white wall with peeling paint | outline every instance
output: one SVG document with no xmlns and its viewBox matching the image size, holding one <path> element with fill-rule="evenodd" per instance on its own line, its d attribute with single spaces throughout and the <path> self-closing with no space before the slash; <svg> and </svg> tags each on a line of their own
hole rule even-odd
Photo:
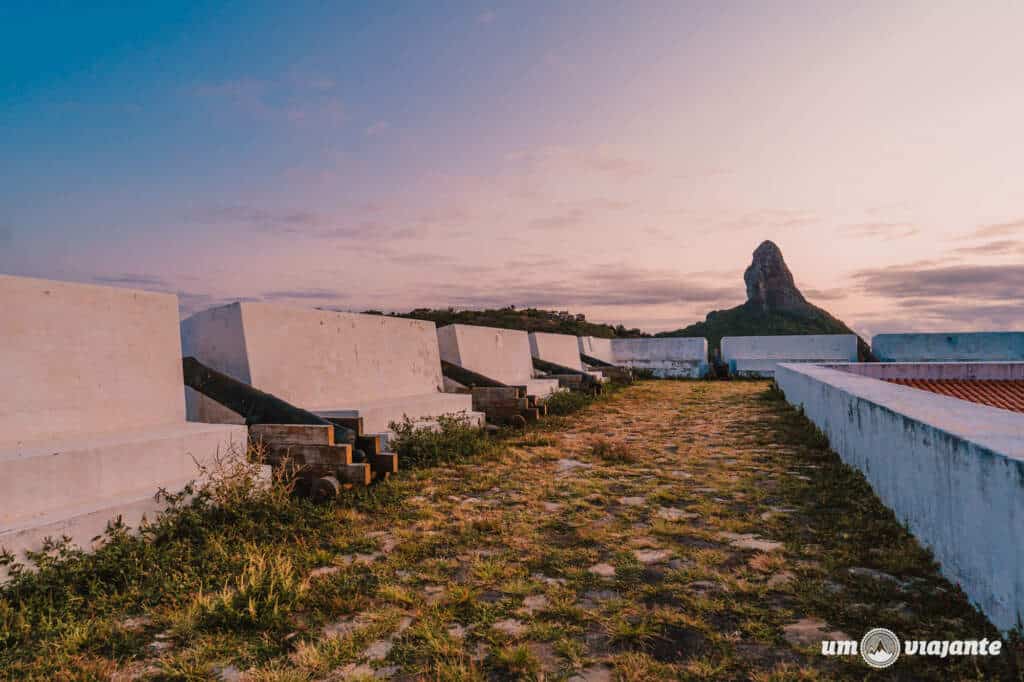
<svg viewBox="0 0 1024 682">
<path fill-rule="evenodd" d="M 832 448 L 844 462 L 861 471 L 879 497 L 939 561 L 943 575 L 962 588 L 1000 630 L 1007 631 L 1024 620 L 1024 415 L 979 405 L 827 367 L 798 364 L 780 364 L 774 377 L 789 403 L 804 410 L 806 417 L 827 435 Z"/>
</svg>

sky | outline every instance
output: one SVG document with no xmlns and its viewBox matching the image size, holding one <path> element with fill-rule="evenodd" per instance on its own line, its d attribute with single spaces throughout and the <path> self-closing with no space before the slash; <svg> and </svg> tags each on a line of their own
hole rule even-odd
<svg viewBox="0 0 1024 682">
<path fill-rule="evenodd" d="M 252 2 L 231 3 L 4 3 L 0 8 L 0 273 L 177 292 L 184 314 L 242 299 L 344 310 L 534 306 L 585 313 L 589 319 L 657 331 L 679 328 L 746 299 L 742 273 L 762 239 L 778 243 L 805 296 L 862 332 L 1024 329 L 1024 2 L 723 2 L 566 0 L 558 2 Z"/>
</svg>

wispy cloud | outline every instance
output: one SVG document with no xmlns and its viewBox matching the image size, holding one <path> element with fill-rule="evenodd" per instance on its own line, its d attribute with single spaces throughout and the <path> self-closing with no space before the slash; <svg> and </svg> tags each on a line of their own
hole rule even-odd
<svg viewBox="0 0 1024 682">
<path fill-rule="evenodd" d="M 774 209 L 765 209 L 745 214 L 738 217 L 724 219 L 718 223 L 725 230 L 746 230 L 750 229 L 765 230 L 787 230 L 805 227 L 814 223 L 819 219 L 817 215 L 811 211 L 780 208 Z"/>
<path fill-rule="evenodd" d="M 373 220 L 348 220 L 328 214 L 304 210 L 285 210 L 269 209 L 248 205 L 227 205 L 201 208 L 187 212 L 188 219 L 201 224 L 216 225 L 230 225 L 278 234 L 286 234 L 318 239 L 374 242 L 384 240 L 408 239 L 417 236 L 417 229 L 406 226 L 396 226 Z"/>
<path fill-rule="evenodd" d="M 894 299 L 933 298 L 950 298 L 1001 301 L 1019 299 L 1024 288 L 1024 265 L 964 265 L 921 269 L 910 267 L 862 270 L 854 273 L 853 278 L 865 292 L 877 296 Z"/>
<path fill-rule="evenodd" d="M 972 232 L 970 236 L 976 238 L 986 238 L 1008 236 L 1020 236 L 1024 235 L 1024 219 L 1021 219 L 1012 221 L 981 226 Z"/>
<path fill-rule="evenodd" d="M 649 175 L 653 170 L 648 162 L 642 158 L 631 155 L 611 145 L 595 145 L 583 147 L 549 146 L 513 152 L 506 155 L 507 161 L 530 164 L 536 166 L 556 166 L 573 168 L 577 170 L 624 180 L 639 178 Z"/>
<path fill-rule="evenodd" d="M 913 236 L 919 233 L 920 229 L 911 224 L 898 222 L 867 222 L 847 225 L 841 228 L 843 232 L 849 235 L 859 237 L 886 239 L 899 239 Z"/>
<path fill-rule="evenodd" d="M 961 247 L 954 249 L 953 253 L 964 255 L 1002 255 L 1012 253 L 1024 253 L 1024 241 L 1020 241 L 1010 239 L 1006 240 L 998 240 L 972 246 Z"/>
<path fill-rule="evenodd" d="M 820 289 L 806 288 L 801 291 L 809 300 L 830 301 L 842 300 L 848 297 L 848 292 L 844 289 L 840 288 Z"/>
<path fill-rule="evenodd" d="M 302 288 L 286 290 L 278 290 L 263 292 L 260 296 L 265 300 L 311 300 L 328 301 L 345 300 L 349 298 L 349 294 L 339 290 L 313 287 L 311 288 Z"/>
<path fill-rule="evenodd" d="M 501 306 L 510 304 L 546 307 L 573 306 L 631 306 L 688 303 L 717 305 L 743 298 L 737 286 L 727 287 L 691 281 L 676 273 L 640 269 L 622 265 L 602 265 L 578 271 L 559 279 L 521 278 L 497 278 L 484 290 L 459 284 L 444 285 L 438 290 L 450 304 L 469 307 Z"/>
<path fill-rule="evenodd" d="M 491 10 L 487 10 L 480 13 L 476 16 L 476 22 L 483 25 L 490 24 L 494 22 L 497 16 L 495 11 Z"/>
<path fill-rule="evenodd" d="M 151 289 L 158 289 L 162 291 L 166 291 L 172 288 L 170 283 L 166 280 L 159 277 L 141 274 L 124 273 L 123 274 L 104 276 L 96 276 L 92 278 L 95 283 Z"/>
</svg>

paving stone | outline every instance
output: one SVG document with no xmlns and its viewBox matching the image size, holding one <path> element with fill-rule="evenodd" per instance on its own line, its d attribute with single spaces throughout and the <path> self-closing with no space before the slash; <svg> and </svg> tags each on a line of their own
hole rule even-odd
<svg viewBox="0 0 1024 682">
<path fill-rule="evenodd" d="M 242 678 L 242 671 L 232 665 L 227 665 L 222 667 L 214 668 L 212 672 L 215 678 L 221 682 L 241 682 Z"/>
<path fill-rule="evenodd" d="M 626 506 L 637 506 L 635 507 L 643 506 L 646 502 L 646 498 L 635 496 L 630 497 L 620 497 L 618 501 L 622 504 Z"/>
<path fill-rule="evenodd" d="M 567 472 L 579 469 L 591 468 L 590 464 L 577 460 L 569 458 L 565 459 L 559 459 L 556 463 L 556 468 L 561 472 Z"/>
<path fill-rule="evenodd" d="M 323 625 L 322 631 L 323 637 L 344 637 L 352 632 L 366 623 L 363 619 L 350 617 Z"/>
<path fill-rule="evenodd" d="M 386 658 L 390 652 L 393 646 L 393 641 L 389 639 L 383 639 L 372 642 L 363 652 L 363 657 L 369 660 L 382 660 Z"/>
<path fill-rule="evenodd" d="M 531 579 L 537 581 L 550 585 L 564 585 L 568 582 L 563 578 L 551 577 L 538 573 L 531 574 Z"/>
<path fill-rule="evenodd" d="M 521 610 L 531 615 L 546 608 L 548 604 L 547 598 L 543 595 L 530 595 L 525 598 L 523 602 L 523 606 Z"/>
<path fill-rule="evenodd" d="M 767 583 L 768 589 L 778 589 L 786 586 L 792 583 L 795 579 L 796 575 L 789 571 L 782 571 L 773 575 L 768 579 Z"/>
<path fill-rule="evenodd" d="M 330 678 L 335 679 L 348 680 L 346 679 L 368 678 L 374 676 L 374 670 L 371 666 L 364 664 L 351 663 L 334 670 L 331 674 Z"/>
<path fill-rule="evenodd" d="M 664 520 L 673 521 L 677 521 L 694 519 L 700 517 L 699 513 L 686 511 L 681 509 L 670 507 L 661 507 L 656 511 L 655 516 Z"/>
<path fill-rule="evenodd" d="M 784 639 L 794 647 L 819 646 L 822 640 L 852 640 L 850 636 L 841 631 L 832 629 L 830 625 L 824 621 L 816 618 L 808 617 L 789 625 L 784 626 L 783 631 Z"/>
<path fill-rule="evenodd" d="M 446 590 L 445 586 L 435 585 L 428 585 L 423 588 L 426 603 L 431 604 L 439 603 L 444 597 Z"/>
<path fill-rule="evenodd" d="M 149 643 L 147 647 L 151 653 L 158 654 L 158 655 L 169 651 L 174 648 L 174 643 L 170 641 L 162 640 L 159 639 Z"/>
<path fill-rule="evenodd" d="M 369 554 L 358 553 L 350 555 L 342 555 L 338 557 L 338 561 L 345 566 L 354 565 L 367 565 L 376 561 L 382 555 L 378 552 L 368 553 Z"/>
<path fill-rule="evenodd" d="M 340 570 L 340 566 L 321 566 L 310 571 L 309 576 L 310 579 L 317 579 L 338 573 Z"/>
<path fill-rule="evenodd" d="M 510 636 L 517 637 L 521 635 L 526 631 L 526 627 L 521 621 L 514 619 L 507 619 L 496 622 L 492 626 L 492 628 Z"/>
<path fill-rule="evenodd" d="M 847 570 L 854 577 L 872 579 L 878 581 L 890 582 L 904 588 L 906 583 L 892 575 L 876 569 L 861 567 L 854 567 Z"/>
<path fill-rule="evenodd" d="M 123 619 L 120 624 L 121 628 L 130 632 L 138 632 L 152 626 L 152 620 L 147 616 L 136 616 Z"/>
<path fill-rule="evenodd" d="M 586 668 L 569 678 L 567 682 L 612 682 L 613 678 L 613 672 L 610 667 L 603 665 L 599 665 Z"/>
<path fill-rule="evenodd" d="M 633 554 L 640 563 L 647 565 L 662 563 L 668 560 L 672 554 L 670 550 L 656 549 L 644 549 L 640 550 L 634 550 Z"/>
<path fill-rule="evenodd" d="M 592 566 L 588 569 L 589 572 L 604 578 L 611 578 L 615 576 L 616 571 L 613 565 L 606 563 L 599 563 Z"/>
<path fill-rule="evenodd" d="M 767 552 L 778 551 L 784 547 L 783 543 L 764 539 L 755 534 L 740 534 L 729 532 L 722 532 L 717 534 L 720 539 L 728 541 L 731 546 L 741 549 L 746 549 Z"/>
<path fill-rule="evenodd" d="M 585 592 L 583 596 L 587 599 L 596 602 L 601 602 L 618 599 L 621 595 L 617 591 L 604 589 L 602 590 L 593 590 Z"/>
</svg>

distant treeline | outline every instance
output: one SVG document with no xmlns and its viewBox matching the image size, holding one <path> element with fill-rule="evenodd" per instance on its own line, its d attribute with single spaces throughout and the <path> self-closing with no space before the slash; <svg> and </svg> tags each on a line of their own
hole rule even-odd
<svg viewBox="0 0 1024 682">
<path fill-rule="evenodd" d="M 637 328 L 627 328 L 621 324 L 614 326 L 600 323 L 588 322 L 583 314 L 574 314 L 567 311 L 557 311 L 509 306 L 501 309 L 475 310 L 435 309 L 419 308 L 406 313 L 388 313 L 392 316 L 436 322 L 439 327 L 451 324 L 461 324 L 523 330 L 529 332 L 546 332 L 605 338 L 634 338 L 651 336 Z M 385 314 L 380 311 L 368 310 L 368 314 Z"/>
</svg>

